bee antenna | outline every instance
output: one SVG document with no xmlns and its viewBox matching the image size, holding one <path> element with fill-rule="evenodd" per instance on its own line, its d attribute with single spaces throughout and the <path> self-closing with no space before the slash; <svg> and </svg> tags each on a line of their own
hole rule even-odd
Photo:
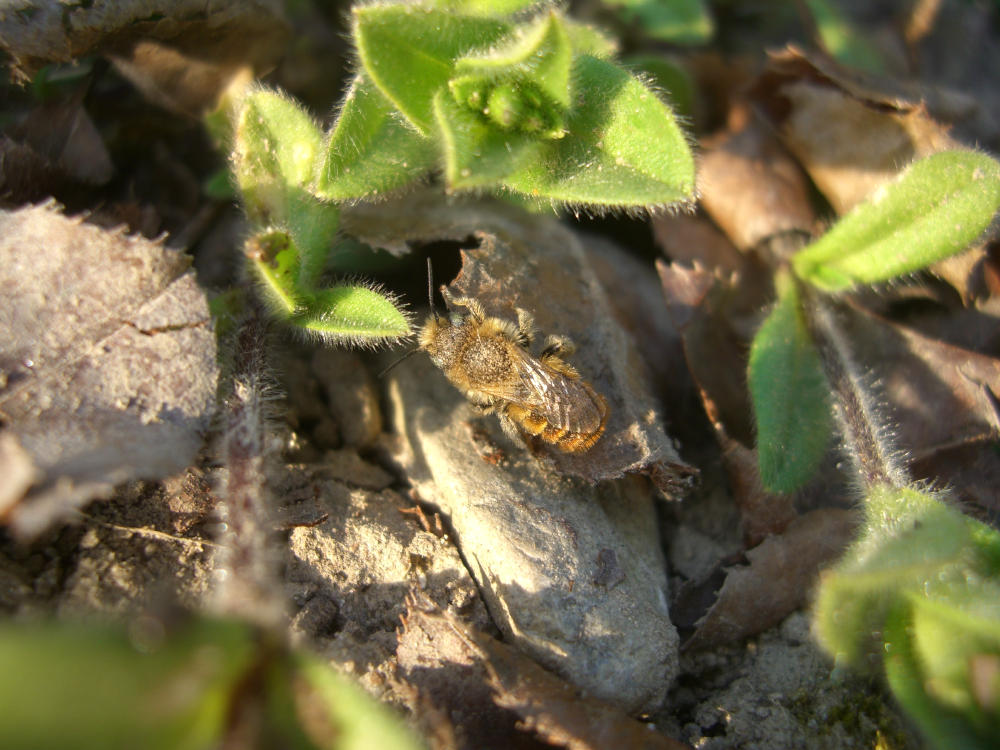
<svg viewBox="0 0 1000 750">
<path fill-rule="evenodd" d="M 414 354 L 421 350 L 419 347 L 415 347 L 401 356 L 380 372 L 377 376 L 380 379 L 402 362 Z"/>
<path fill-rule="evenodd" d="M 433 275 L 431 258 L 428 255 L 427 260 L 428 284 L 428 298 L 431 311 L 436 323 L 440 320 L 433 301 Z"/>
</svg>

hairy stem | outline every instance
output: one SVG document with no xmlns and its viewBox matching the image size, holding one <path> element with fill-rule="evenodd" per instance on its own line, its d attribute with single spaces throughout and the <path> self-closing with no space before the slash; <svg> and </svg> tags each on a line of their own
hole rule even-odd
<svg viewBox="0 0 1000 750">
<path fill-rule="evenodd" d="M 887 486 L 902 488 L 909 484 L 907 473 L 889 439 L 889 430 L 879 414 L 875 400 L 854 359 L 841 320 L 851 312 L 836 300 L 814 290 L 807 284 L 799 283 L 799 290 L 810 334 L 819 352 L 825 374 L 835 395 L 834 412 L 839 423 L 845 448 L 853 460 L 866 487 Z"/>
<path fill-rule="evenodd" d="M 228 394 L 224 406 L 221 456 L 226 472 L 220 495 L 220 553 L 217 559 L 217 576 L 216 605 L 224 613 L 234 615 L 269 628 L 277 626 L 283 619 L 284 607 L 276 574 L 277 561 L 274 556 L 273 531 L 268 505 L 268 490 L 265 465 L 270 449 L 266 421 L 266 403 L 273 387 L 267 374 L 266 351 L 267 327 L 259 309 L 250 303 L 247 316 L 241 323 L 235 335 L 233 361 Z"/>
</svg>

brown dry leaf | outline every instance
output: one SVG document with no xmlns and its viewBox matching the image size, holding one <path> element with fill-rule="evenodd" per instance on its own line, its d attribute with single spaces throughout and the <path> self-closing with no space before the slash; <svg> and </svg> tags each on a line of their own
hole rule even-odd
<svg viewBox="0 0 1000 750">
<path fill-rule="evenodd" d="M 694 633 L 683 646 L 684 650 L 705 648 L 751 636 L 775 625 L 806 602 L 813 583 L 820 569 L 835 560 L 853 538 L 857 519 L 854 512 L 841 509 L 826 508 L 813 511 L 793 521 L 781 535 L 772 536 L 746 553 L 748 565 L 729 569 L 722 587 L 713 605 L 699 622 Z"/>
<path fill-rule="evenodd" d="M 812 233 L 815 218 L 811 205 L 807 180 L 799 167 L 760 120 L 749 115 L 743 108 L 739 108 L 726 131 L 703 140 L 698 176 L 700 203 L 708 214 L 738 248 L 744 251 L 777 234 L 792 231 Z"/>
<path fill-rule="evenodd" d="M 95 54 L 108 55 L 145 94 L 165 107 L 197 116 L 206 108 L 213 106 L 218 95 L 239 69 L 250 64 L 257 72 L 266 72 L 282 54 L 289 34 L 280 2 L 273 0 L 221 0 L 208 4 L 194 0 L 116 0 L 112 2 L 67 4 L 56 0 L 15 0 L 6 4 L 0 19 L 0 45 L 13 59 L 15 73 L 28 80 L 43 66 Z"/>
<path fill-rule="evenodd" d="M 103 185 L 113 177 L 114 167 L 101 136 L 82 104 L 85 89 L 81 89 L 69 98 L 46 102 L 33 109 L 25 118 L 9 131 L 11 137 L 31 148 L 49 163 L 53 169 L 60 171 L 72 180 L 88 185 Z"/>
<path fill-rule="evenodd" d="M 909 457 L 922 477 L 953 487 L 957 493 L 993 512 L 999 508 L 992 478 L 1000 474 L 1000 463 L 993 448 L 1000 433 L 997 399 L 1000 394 L 1000 360 L 929 337 L 910 328 L 887 321 L 859 307 L 843 308 L 839 322 L 843 327 L 857 362 L 871 364 L 875 392 L 883 404 L 883 417 L 891 427 L 895 447 Z M 968 466 L 977 466 L 982 473 L 978 480 L 968 474 Z M 959 482 L 959 472 L 965 473 L 965 482 Z M 984 486 L 985 491 L 975 491 L 974 485 Z"/>
<path fill-rule="evenodd" d="M 838 214 L 844 214 L 915 159 L 956 146 L 948 131 L 931 113 L 959 116 L 963 110 L 953 99 L 930 99 L 928 91 L 881 81 L 877 84 L 866 79 L 859 79 L 860 73 L 841 68 L 831 61 L 814 59 L 794 47 L 771 55 L 768 67 L 754 85 L 750 95 L 762 108 L 784 141 Z"/>
<path fill-rule="evenodd" d="M 760 283 L 731 275 L 724 277 L 697 264 L 692 268 L 676 263 L 670 264 L 658 260 L 657 265 L 670 314 L 681 334 L 688 368 L 696 384 L 710 421 L 721 425 L 727 435 L 745 445 L 753 444 L 754 436 L 749 399 L 744 376 L 750 341 L 763 316 L 762 312 L 770 285 L 764 281 Z"/>
<path fill-rule="evenodd" d="M 215 341 L 204 295 L 189 272 L 187 257 L 144 239 L 107 231 L 61 215 L 51 204 L 0 213 L 0 294 L 6 302 L 0 311 L 0 410 L 5 434 L 14 438 L 33 463 L 35 480 L 26 497 L 13 496 L 0 512 L 21 534 L 36 534 L 51 521 L 91 498 L 108 495 L 115 485 L 134 478 L 158 478 L 175 473 L 192 462 L 213 411 L 217 374 Z"/>
<path fill-rule="evenodd" d="M 723 449 L 722 457 L 735 503 L 740 511 L 743 540 L 747 547 L 756 547 L 769 535 L 782 533 L 798 516 L 791 496 L 772 493 L 763 488 L 760 478 L 756 451 L 728 437 L 723 430 L 717 427 L 716 436 Z"/>
<path fill-rule="evenodd" d="M 651 222 L 656 242 L 663 252 L 671 261 L 691 266 L 697 262 L 703 267 L 729 273 L 744 273 L 749 262 L 744 254 L 739 251 L 725 235 L 703 216 L 693 216 L 681 214 L 664 214 L 652 218 Z"/>
<path fill-rule="evenodd" d="M 403 680 L 416 687 L 420 696 L 453 719 L 460 748 L 503 747 L 563 747 L 572 750 L 598 750 L 611 747 L 656 750 L 681 750 L 688 747 L 633 719 L 614 706 L 581 693 L 511 647 L 460 622 L 457 618 L 435 611 L 421 595 L 411 596 L 397 655 Z"/>
</svg>

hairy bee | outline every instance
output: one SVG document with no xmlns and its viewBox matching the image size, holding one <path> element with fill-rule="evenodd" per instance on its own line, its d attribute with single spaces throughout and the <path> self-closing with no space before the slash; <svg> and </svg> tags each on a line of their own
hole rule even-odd
<svg viewBox="0 0 1000 750">
<path fill-rule="evenodd" d="M 443 286 L 442 292 L 450 305 L 467 308 L 468 314 L 447 319 L 433 312 L 420 332 L 419 345 L 446 376 L 475 405 L 497 415 L 506 433 L 514 437 L 520 431 L 553 444 L 562 451 L 576 453 L 590 449 L 603 434 L 609 411 L 606 400 L 581 378 L 575 368 L 563 359 L 575 350 L 566 337 L 548 336 L 537 359 L 528 351 L 534 339 L 533 320 L 528 312 L 517 308 L 517 323 L 486 315 L 483 307 L 475 298 L 453 298 Z"/>
</svg>

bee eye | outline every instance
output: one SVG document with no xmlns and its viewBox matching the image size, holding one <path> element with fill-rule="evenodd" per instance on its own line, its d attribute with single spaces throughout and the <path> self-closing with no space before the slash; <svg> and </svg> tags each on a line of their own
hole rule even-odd
<svg viewBox="0 0 1000 750">
<path fill-rule="evenodd" d="M 463 317 L 461 314 L 453 313 L 449 315 L 450 322 L 454 325 L 460 325 L 463 321 Z"/>
</svg>

